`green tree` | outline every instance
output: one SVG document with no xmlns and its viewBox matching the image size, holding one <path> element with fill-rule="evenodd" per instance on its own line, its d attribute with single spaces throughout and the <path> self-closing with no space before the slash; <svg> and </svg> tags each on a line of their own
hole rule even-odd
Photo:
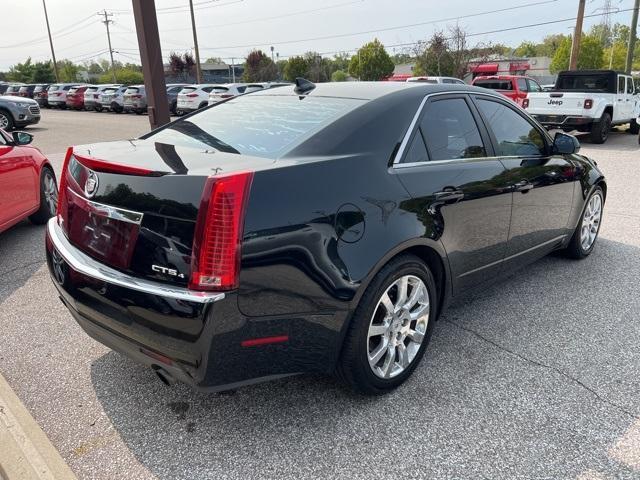
<svg viewBox="0 0 640 480">
<path fill-rule="evenodd" d="M 332 72 L 337 70 L 348 71 L 350 61 L 351 57 L 348 53 L 344 52 L 335 55 L 333 59 L 331 59 L 331 66 Z"/>
<path fill-rule="evenodd" d="M 80 69 L 80 67 L 69 60 L 65 60 L 57 61 L 58 67 L 59 77 L 61 82 L 74 82 L 78 81 L 78 76 Z"/>
<path fill-rule="evenodd" d="M 223 64 L 224 63 L 222 59 L 219 57 L 208 57 L 203 63 L 219 64 Z"/>
<path fill-rule="evenodd" d="M 391 75 L 394 69 L 394 63 L 386 51 L 383 44 L 377 39 L 364 45 L 363 45 L 351 59 L 349 66 L 349 73 L 353 76 L 357 77 L 361 80 L 370 81 L 376 81 L 381 80 Z"/>
<path fill-rule="evenodd" d="M 538 47 L 534 42 L 525 41 L 520 44 L 514 51 L 515 55 L 519 57 L 533 57 L 537 56 Z"/>
<path fill-rule="evenodd" d="M 625 71 L 627 48 L 627 44 L 619 41 L 616 41 L 612 46 L 604 50 L 603 54 L 602 65 L 608 69 L 610 64 L 612 69 L 620 71 Z"/>
<path fill-rule="evenodd" d="M 552 34 L 544 37 L 542 43 L 538 44 L 536 48 L 538 55 L 541 56 L 553 57 L 556 51 L 567 36 L 563 34 Z"/>
<path fill-rule="evenodd" d="M 590 34 L 588 35 L 583 35 L 580 45 L 580 50 L 577 61 L 577 67 L 579 70 L 586 69 L 600 69 L 603 65 L 603 47 L 600 39 Z M 572 40 L 571 36 L 567 36 L 561 42 L 553 57 L 550 67 L 551 72 L 556 73 L 569 68 L 569 63 Z"/>
<path fill-rule="evenodd" d="M 7 77 L 12 81 L 26 83 L 31 82 L 33 75 L 34 70 L 34 66 L 31 61 L 30 57 L 23 63 L 19 63 L 11 67 L 10 67 Z"/>
<path fill-rule="evenodd" d="M 298 56 L 290 57 L 284 67 L 283 75 L 286 80 L 293 82 L 297 77 L 301 77 L 306 78 L 308 70 L 308 65 L 304 57 Z"/>
<path fill-rule="evenodd" d="M 144 78 L 142 73 L 138 71 L 132 69 L 126 68 L 121 68 L 116 70 L 116 83 L 121 83 L 129 85 L 140 84 L 144 84 Z M 113 83 L 113 76 L 110 71 L 100 76 L 98 80 L 99 83 Z"/>
<path fill-rule="evenodd" d="M 454 58 L 450 49 L 449 40 L 443 31 L 439 31 L 434 33 L 427 43 L 418 48 L 423 51 L 417 55 L 414 72 L 417 75 L 456 76 Z"/>
<path fill-rule="evenodd" d="M 309 52 L 305 53 L 304 57 L 308 67 L 306 79 L 316 83 L 329 81 L 332 71 L 330 61 L 324 58 L 317 52 Z"/>
<path fill-rule="evenodd" d="M 34 65 L 32 77 L 30 81 L 33 83 L 52 83 L 56 81 L 54 72 L 52 66 L 51 62 L 36 62 Z"/>
<path fill-rule="evenodd" d="M 348 76 L 347 75 L 344 71 L 340 70 L 335 70 L 337 71 L 334 71 L 331 77 L 331 81 L 334 82 L 341 82 L 346 81 Z"/>
<path fill-rule="evenodd" d="M 244 67 L 243 82 L 259 82 L 276 80 L 278 73 L 277 67 L 270 57 L 260 50 L 251 51 L 245 60 Z"/>
</svg>

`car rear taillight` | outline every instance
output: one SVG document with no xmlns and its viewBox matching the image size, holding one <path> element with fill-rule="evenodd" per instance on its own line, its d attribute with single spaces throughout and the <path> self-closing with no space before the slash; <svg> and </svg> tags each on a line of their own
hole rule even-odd
<svg viewBox="0 0 640 480">
<path fill-rule="evenodd" d="M 209 177 L 205 185 L 196 224 L 192 253 L 191 276 L 188 288 L 198 290 L 228 290 L 237 288 L 239 282 L 240 254 L 245 211 L 253 175 L 251 171 L 222 176 Z"/>
<path fill-rule="evenodd" d="M 133 94 L 135 95 L 130 95 L 130 98 L 135 98 L 137 99 L 142 98 L 142 95 L 138 94 Z"/>
<path fill-rule="evenodd" d="M 591 109 L 593 105 L 593 100 L 591 99 L 585 99 L 584 104 L 584 109 Z"/>
<path fill-rule="evenodd" d="M 60 226 L 63 226 L 67 218 L 67 204 L 66 200 L 67 192 L 67 179 L 69 162 L 73 153 L 73 148 L 69 147 L 65 156 L 61 173 L 59 185 L 58 203 L 56 213 L 57 221 Z"/>
<path fill-rule="evenodd" d="M 185 95 L 186 97 L 193 98 L 198 97 L 198 94 L 196 93 L 190 93 Z"/>
<path fill-rule="evenodd" d="M 529 100 L 528 98 L 524 98 L 522 102 L 522 108 L 527 109 L 529 105 Z"/>
</svg>

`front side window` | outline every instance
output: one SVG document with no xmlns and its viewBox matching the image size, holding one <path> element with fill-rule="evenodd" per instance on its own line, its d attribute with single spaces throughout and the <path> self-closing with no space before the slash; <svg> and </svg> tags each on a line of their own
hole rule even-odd
<svg viewBox="0 0 640 480">
<path fill-rule="evenodd" d="M 532 92 L 541 92 L 542 90 L 541 86 L 536 82 L 530 79 L 528 81 L 529 91 Z"/>
<path fill-rule="evenodd" d="M 501 156 L 541 156 L 545 154 L 545 142 L 543 136 L 529 121 L 512 109 L 499 102 L 478 98 L 477 103 L 486 120 L 487 126 L 493 133 L 497 142 L 497 148 L 496 155 Z"/>
<path fill-rule="evenodd" d="M 526 79 L 522 78 L 518 78 L 517 81 L 518 89 L 525 92 L 528 91 L 528 88 Z"/>
<path fill-rule="evenodd" d="M 443 160 L 482 157 L 486 156 L 486 151 L 477 126 L 469 107 L 464 99 L 460 98 L 439 100 L 428 103 L 420 124 L 420 129 L 424 138 L 430 160 Z"/>
</svg>

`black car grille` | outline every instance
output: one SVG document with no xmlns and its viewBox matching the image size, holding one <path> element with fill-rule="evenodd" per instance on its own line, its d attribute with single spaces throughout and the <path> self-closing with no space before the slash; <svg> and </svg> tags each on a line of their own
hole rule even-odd
<svg viewBox="0 0 640 480">
<path fill-rule="evenodd" d="M 40 109 L 38 105 L 31 105 L 30 107 L 29 105 L 29 110 L 30 114 L 35 115 L 40 115 Z"/>
</svg>

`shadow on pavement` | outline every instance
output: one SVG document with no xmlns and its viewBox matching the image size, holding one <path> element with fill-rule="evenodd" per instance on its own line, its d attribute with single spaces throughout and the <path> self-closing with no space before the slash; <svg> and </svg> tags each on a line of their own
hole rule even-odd
<svg viewBox="0 0 640 480">
<path fill-rule="evenodd" d="M 0 234 L 0 305 L 16 290 L 25 284 L 28 279 L 45 263 L 44 243 L 45 227 L 33 225 L 27 221 L 23 221 L 6 231 Z"/>
<path fill-rule="evenodd" d="M 631 477 L 639 472 L 610 456 L 609 450 L 640 415 L 640 321 L 639 248 L 601 238 L 592 256 L 578 263 L 552 255 L 530 266 L 518 274 L 452 307 L 438 324 L 427 354 L 410 381 L 396 392 L 375 398 L 357 397 L 331 379 L 307 375 L 246 388 L 224 394 L 202 394 L 180 384 L 168 389 L 148 370 L 111 351 L 92 364 L 91 377 L 98 399 L 114 428 L 138 461 L 160 479 L 249 478 L 452 478 L 572 478 L 595 473 L 606 478 Z"/>
</svg>

